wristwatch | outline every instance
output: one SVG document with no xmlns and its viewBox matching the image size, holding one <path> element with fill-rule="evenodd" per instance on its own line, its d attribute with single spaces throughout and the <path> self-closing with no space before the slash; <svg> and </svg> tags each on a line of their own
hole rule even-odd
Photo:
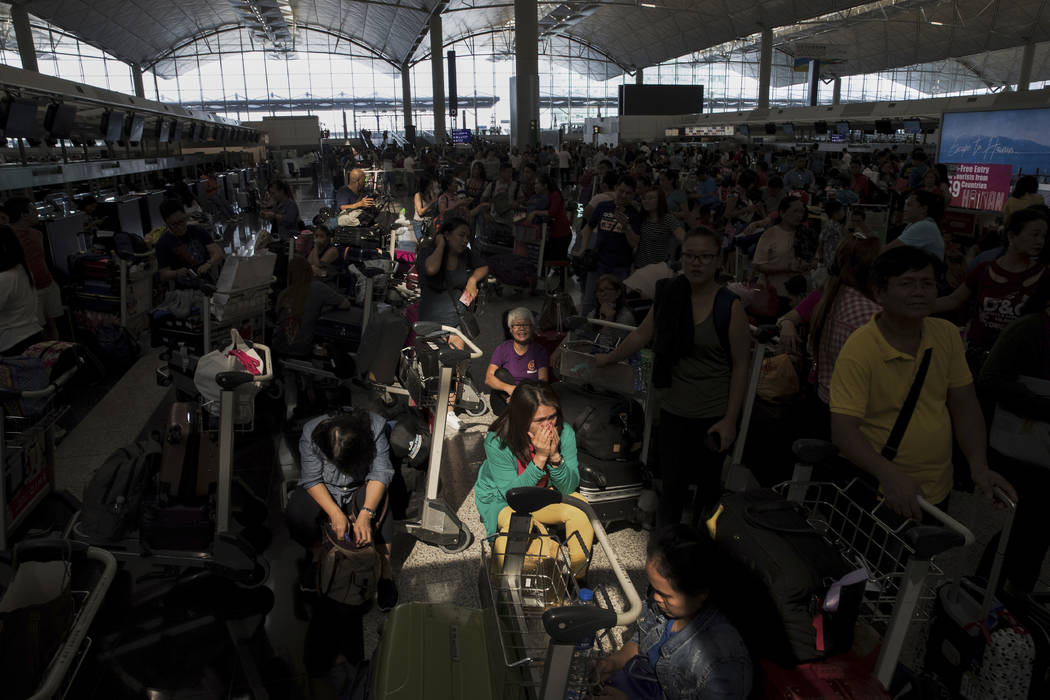
<svg viewBox="0 0 1050 700">
<path fill-rule="evenodd" d="M 375 519 L 377 514 L 375 510 L 367 506 L 362 506 L 361 510 L 368 513 L 372 519 Z"/>
<path fill-rule="evenodd" d="M 548 466 L 555 468 L 559 468 L 563 463 L 563 458 L 559 454 L 557 462 L 549 457 L 547 461 Z"/>
</svg>

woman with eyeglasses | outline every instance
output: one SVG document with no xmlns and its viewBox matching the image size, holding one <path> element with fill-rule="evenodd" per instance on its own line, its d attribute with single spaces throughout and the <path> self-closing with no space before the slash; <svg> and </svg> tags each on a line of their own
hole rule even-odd
<svg viewBox="0 0 1050 700">
<path fill-rule="evenodd" d="M 619 362 L 653 342 L 653 384 L 663 392 L 659 431 L 660 462 L 664 471 L 663 491 L 657 514 L 657 526 L 679 523 L 691 482 L 698 485 L 693 511 L 693 522 L 706 518 L 721 496 L 721 470 L 724 455 L 736 438 L 737 424 L 746 391 L 750 341 L 747 319 L 739 300 L 718 282 L 721 245 L 720 235 L 701 227 L 687 233 L 682 246 L 682 275 L 658 283 L 653 307 L 639 327 L 628 335 L 613 352 L 596 357 L 599 367 Z"/>
<path fill-rule="evenodd" d="M 582 498 L 576 491 L 580 481 L 575 434 L 571 426 L 563 422 L 559 397 L 545 381 L 525 380 L 517 385 L 508 403 L 506 412 L 494 421 L 484 442 L 485 460 L 481 466 L 474 489 L 475 502 L 488 536 L 507 531 L 512 513 L 505 494 L 514 487 L 533 487 L 552 488 L 564 494 Z M 584 577 L 594 534 L 587 517 L 580 509 L 564 504 L 554 504 L 533 512 L 533 531 L 545 536 L 547 525 L 564 525 L 572 569 L 578 579 Z M 555 543 L 545 537 L 537 537 L 531 542 L 528 554 L 550 556 L 558 549 Z M 505 549 L 506 537 L 499 537 L 492 547 L 499 556 Z"/>
<path fill-rule="evenodd" d="M 511 337 L 496 347 L 492 355 L 486 372 L 485 383 L 492 390 L 491 397 L 492 409 L 497 416 L 502 415 L 509 398 L 514 392 L 517 384 L 525 380 L 549 381 L 549 360 L 547 352 L 539 343 L 535 342 L 535 325 L 532 312 L 524 307 L 513 308 L 508 314 L 506 322 Z"/>
</svg>

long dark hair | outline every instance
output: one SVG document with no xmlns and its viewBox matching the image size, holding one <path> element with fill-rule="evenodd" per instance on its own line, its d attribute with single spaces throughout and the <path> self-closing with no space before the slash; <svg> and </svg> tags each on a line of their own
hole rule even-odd
<svg viewBox="0 0 1050 700">
<path fill-rule="evenodd" d="M 709 534 L 705 531 L 682 524 L 676 524 L 661 529 L 654 534 L 647 548 L 647 559 L 663 577 L 669 581 L 677 592 L 690 596 L 710 592 L 723 568 L 716 565 L 721 556 Z"/>
<path fill-rule="evenodd" d="M 832 307 L 842 287 L 849 286 L 868 297 L 872 297 L 868 273 L 880 252 L 881 244 L 877 238 L 859 238 L 853 234 L 846 234 L 840 242 L 835 252 L 834 259 L 828 270 L 829 275 L 822 288 L 821 298 L 816 307 L 811 320 L 809 341 L 812 352 L 816 355 Z"/>
<path fill-rule="evenodd" d="M 1015 198 L 1020 198 L 1027 194 L 1038 192 L 1038 181 L 1036 177 L 1031 175 L 1027 175 L 1019 178 L 1015 184 L 1011 196 Z"/>
<path fill-rule="evenodd" d="M 334 464 L 337 470 L 348 475 L 356 482 L 363 482 L 376 456 L 375 437 L 372 433 L 371 416 L 367 410 L 358 408 L 344 413 L 340 413 L 322 420 L 314 429 L 310 436 L 311 440 L 326 459 Z"/>
<path fill-rule="evenodd" d="M 516 387 L 508 402 L 506 411 L 491 424 L 490 431 L 498 436 L 503 447 L 509 448 L 518 460 L 527 465 L 531 461 L 529 433 L 533 417 L 538 407 L 547 406 L 556 409 L 556 429 L 560 434 L 563 423 L 563 418 L 558 395 L 547 382 L 535 380 L 523 380 Z"/>
</svg>

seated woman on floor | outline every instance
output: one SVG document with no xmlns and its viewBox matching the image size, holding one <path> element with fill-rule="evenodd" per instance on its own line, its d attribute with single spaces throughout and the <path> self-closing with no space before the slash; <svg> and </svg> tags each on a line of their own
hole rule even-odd
<svg viewBox="0 0 1050 700">
<path fill-rule="evenodd" d="M 549 359 L 546 351 L 535 339 L 535 324 L 532 312 L 524 307 L 513 308 L 508 314 L 506 322 L 512 338 L 498 345 L 491 357 L 486 374 L 485 383 L 492 391 L 491 400 L 493 411 L 498 415 L 502 414 L 518 383 L 528 379 L 539 380 L 545 382 L 549 381 Z"/>
<path fill-rule="evenodd" d="M 580 481 L 575 432 L 570 425 L 563 423 L 559 397 L 546 382 L 526 380 L 518 384 L 510 398 L 506 412 L 493 423 L 484 442 L 486 458 L 480 468 L 474 491 L 476 504 L 488 536 L 507 531 L 513 511 L 507 503 L 506 494 L 512 488 L 530 486 L 553 488 L 564 494 L 582 498 L 576 491 Z M 575 507 L 559 503 L 533 511 L 533 531 L 546 536 L 546 525 L 563 524 L 573 571 L 578 579 L 585 576 L 594 533 L 586 515 Z M 534 539 L 528 551 L 530 555 L 552 556 L 557 548 L 549 538 L 541 536 Z M 492 546 L 497 555 L 503 554 L 507 537 L 498 537 Z"/>
</svg>

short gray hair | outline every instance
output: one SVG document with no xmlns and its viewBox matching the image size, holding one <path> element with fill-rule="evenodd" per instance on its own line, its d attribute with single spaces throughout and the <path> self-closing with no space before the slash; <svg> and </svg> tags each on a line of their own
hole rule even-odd
<svg viewBox="0 0 1050 700">
<path fill-rule="evenodd" d="M 517 319 L 528 322 L 530 325 L 535 326 L 535 320 L 532 311 L 525 307 L 517 307 L 512 309 L 508 312 L 506 322 L 509 330 Z"/>
</svg>

